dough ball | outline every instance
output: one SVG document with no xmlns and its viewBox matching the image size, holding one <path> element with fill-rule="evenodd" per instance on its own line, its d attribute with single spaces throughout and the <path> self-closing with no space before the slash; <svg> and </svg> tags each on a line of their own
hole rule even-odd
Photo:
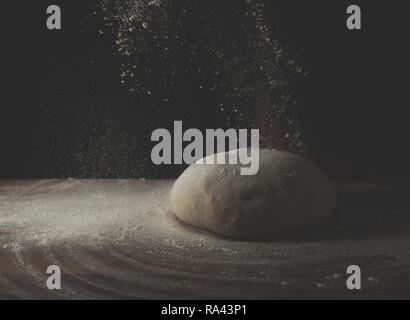
<svg viewBox="0 0 410 320">
<path fill-rule="evenodd" d="M 228 237 L 250 239 L 262 239 L 274 237 L 313 226 L 322 222 L 333 213 L 336 205 L 336 196 L 333 186 L 323 173 L 308 161 L 294 154 L 275 150 L 259 149 L 259 170 L 257 174 L 248 176 L 240 174 L 241 164 L 193 164 L 177 179 L 171 191 L 170 202 L 171 209 L 180 220 L 189 225 Z"/>
</svg>

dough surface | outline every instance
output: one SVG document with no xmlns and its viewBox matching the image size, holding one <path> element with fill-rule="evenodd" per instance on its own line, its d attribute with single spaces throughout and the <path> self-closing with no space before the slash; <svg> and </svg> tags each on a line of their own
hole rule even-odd
<svg viewBox="0 0 410 320">
<path fill-rule="evenodd" d="M 312 165 L 309 161 L 290 153 L 275 150 L 259 149 L 259 170 L 257 174 L 252 176 L 240 175 L 241 164 L 200 164 L 196 163 L 187 168 L 174 184 L 171 191 L 170 202 L 171 210 L 182 222 L 201 229 L 232 238 L 257 239 L 271 238 L 319 224 L 332 214 L 336 206 L 336 195 L 332 184 L 321 171 Z"/>
</svg>

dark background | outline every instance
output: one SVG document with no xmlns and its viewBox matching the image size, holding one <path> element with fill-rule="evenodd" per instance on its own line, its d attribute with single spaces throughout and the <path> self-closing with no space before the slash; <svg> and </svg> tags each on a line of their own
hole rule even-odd
<svg viewBox="0 0 410 320">
<path fill-rule="evenodd" d="M 3 4 L 1 10 L 2 100 L 0 107 L 0 178 L 34 178 L 47 177 L 100 178 L 139 177 L 164 178 L 176 176 L 183 168 L 153 166 L 150 161 L 150 152 L 153 145 L 149 140 L 153 129 L 158 128 L 157 117 L 162 118 L 172 124 L 174 110 L 168 109 L 161 113 L 147 109 L 120 84 L 120 58 L 114 54 L 113 37 L 108 34 L 101 35 L 95 19 L 86 19 L 96 1 L 27 1 Z M 409 25 L 404 1 L 314 1 L 272 1 L 269 9 L 280 41 L 308 67 L 310 74 L 296 89 L 297 97 L 303 107 L 304 120 L 308 128 L 307 139 L 312 147 L 314 161 L 331 176 L 344 179 L 389 180 L 407 180 L 410 176 L 409 128 L 408 121 L 408 35 Z M 362 7 L 363 29 L 359 31 L 348 31 L 345 26 L 347 5 L 354 3 Z M 51 3 L 62 7 L 63 31 L 50 31 L 45 28 L 46 9 Z M 217 116 L 202 106 L 188 105 L 182 107 L 204 119 L 203 127 L 219 127 Z"/>
</svg>

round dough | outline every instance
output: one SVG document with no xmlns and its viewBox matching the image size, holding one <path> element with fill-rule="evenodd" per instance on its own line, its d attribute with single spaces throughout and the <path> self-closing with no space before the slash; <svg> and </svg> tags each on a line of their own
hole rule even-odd
<svg viewBox="0 0 410 320">
<path fill-rule="evenodd" d="M 192 226 L 228 237 L 250 239 L 259 239 L 270 238 L 290 232 L 313 226 L 322 222 L 334 211 L 336 204 L 336 196 L 333 186 L 323 173 L 308 161 L 294 154 L 275 150 L 260 149 L 259 156 L 260 160 L 258 174 L 251 176 L 240 175 L 241 164 L 193 164 L 179 177 L 172 188 L 170 200 L 171 209 L 180 220 Z"/>
</svg>

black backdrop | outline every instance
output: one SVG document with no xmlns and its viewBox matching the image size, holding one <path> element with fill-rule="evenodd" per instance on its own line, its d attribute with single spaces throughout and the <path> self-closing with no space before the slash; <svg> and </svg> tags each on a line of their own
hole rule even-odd
<svg viewBox="0 0 410 320">
<path fill-rule="evenodd" d="M 108 34 L 100 36 L 98 22 L 86 18 L 95 2 L 81 0 L 61 1 L 26 1 L 2 3 L 1 33 L 2 93 L 0 108 L 0 178 L 78 177 L 82 178 L 137 177 L 167 178 L 176 176 L 183 168 L 175 167 L 154 167 L 150 161 L 151 143 L 149 139 L 152 130 L 158 127 L 157 117 L 171 124 L 174 116 L 172 108 L 159 113 L 144 109 L 120 84 L 120 59 L 114 54 L 113 37 Z M 363 30 L 356 32 L 348 31 L 345 26 L 345 11 L 350 1 L 288 1 L 271 1 L 272 23 L 276 25 L 278 39 L 301 59 L 310 71 L 310 76 L 296 87 L 297 98 L 303 106 L 303 115 L 308 127 L 308 139 L 312 144 L 315 162 L 332 176 L 349 179 L 408 179 L 410 175 L 409 129 L 408 120 L 408 37 L 409 23 L 403 1 L 352 1 L 361 6 L 363 13 Z M 199 103 L 181 107 L 194 112 L 201 121 L 193 123 L 198 127 L 219 127 L 218 116 Z M 51 4 L 60 4 L 63 14 L 63 30 L 51 32 L 45 28 L 45 8 Z"/>
</svg>

